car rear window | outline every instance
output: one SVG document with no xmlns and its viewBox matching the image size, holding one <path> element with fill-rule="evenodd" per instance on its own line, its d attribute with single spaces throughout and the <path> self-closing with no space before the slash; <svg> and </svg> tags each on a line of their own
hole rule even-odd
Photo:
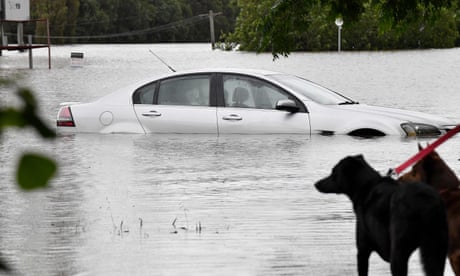
<svg viewBox="0 0 460 276">
<path fill-rule="evenodd" d="M 157 104 L 162 105 L 176 105 L 199 106 L 209 106 L 210 100 L 210 75 L 194 75 L 196 76 L 191 76 L 168 79 L 161 82 L 158 94 Z"/>
<path fill-rule="evenodd" d="M 153 82 L 143 86 L 139 88 L 134 92 L 133 97 L 133 104 L 153 104 L 154 94 L 157 82 Z"/>
</svg>

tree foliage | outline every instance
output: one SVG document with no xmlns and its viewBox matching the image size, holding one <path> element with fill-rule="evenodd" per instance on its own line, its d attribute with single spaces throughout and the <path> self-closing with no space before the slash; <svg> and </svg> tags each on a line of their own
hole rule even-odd
<svg viewBox="0 0 460 276">
<path fill-rule="evenodd" d="M 177 0 L 31 0 L 32 18 L 49 18 L 52 43 L 109 42 L 206 42 L 210 40 L 208 15 L 209 9 L 221 14 L 214 19 L 217 40 L 226 41 L 228 45 L 238 45 L 242 50 L 255 51 L 270 51 L 276 56 L 299 50 L 330 50 L 337 49 L 337 27 L 333 24 L 336 17 L 344 18 L 342 49 L 353 50 L 446 47 L 459 46 L 460 13 L 458 9 L 459 0 L 332 0 L 247 0 L 243 1 L 231 0 L 201 0 L 197 1 Z M 46 26 L 42 24 L 36 26 L 37 34 L 44 35 Z"/>
<path fill-rule="evenodd" d="M 266 0 L 262 1 L 248 0 L 239 2 L 240 14 L 236 23 L 235 31 L 226 37 L 227 42 L 239 43 L 241 49 L 253 51 L 271 51 L 275 58 L 279 55 L 287 56 L 291 51 L 302 50 L 330 50 L 337 49 L 337 28 L 334 23 L 337 17 L 343 18 L 344 22 L 342 33 L 342 49 L 353 50 L 413 48 L 446 47 L 453 47 L 459 36 L 456 16 L 457 2 L 453 0 L 410 0 L 406 1 L 390 0 L 371 1 L 355 0 L 346 1 L 336 0 Z"/>
<path fill-rule="evenodd" d="M 75 23 L 76 17 L 78 16 L 79 0 L 31 0 L 31 14 L 32 18 L 37 19 L 41 19 L 48 18 L 50 25 L 50 32 L 58 36 L 62 36 L 66 33 L 74 33 Z M 36 24 L 36 34 L 41 36 L 45 36 L 47 32 L 46 25 L 44 24 Z M 56 42 L 62 42 L 62 39 L 61 39 Z"/>
<path fill-rule="evenodd" d="M 53 43 L 86 42 L 179 42 L 183 41 L 204 42 L 210 40 L 208 13 L 211 9 L 216 13 L 223 13 L 214 19 L 216 36 L 233 31 L 234 22 L 238 11 L 235 0 L 202 0 L 198 1 L 176 0 L 32 0 L 31 4 L 32 18 L 48 18 L 50 22 L 50 31 Z M 36 25 L 36 34 L 44 36 L 46 32 L 43 26 Z"/>
</svg>

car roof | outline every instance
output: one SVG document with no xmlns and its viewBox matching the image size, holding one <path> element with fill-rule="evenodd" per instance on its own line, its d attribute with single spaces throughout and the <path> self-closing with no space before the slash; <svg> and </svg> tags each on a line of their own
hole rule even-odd
<svg viewBox="0 0 460 276">
<path fill-rule="evenodd" d="M 164 74 L 158 77 L 158 79 L 168 77 L 184 75 L 200 73 L 225 73 L 244 74 L 256 76 L 264 76 L 274 74 L 282 74 L 284 73 L 267 70 L 260 69 L 238 68 L 201 68 L 199 69 L 195 69 L 179 71 L 174 72 L 170 73 Z"/>
<path fill-rule="evenodd" d="M 203 68 L 199 69 L 192 69 L 180 71 L 166 73 L 158 75 L 155 75 L 151 77 L 132 82 L 127 85 L 122 87 L 122 90 L 131 89 L 136 89 L 141 86 L 148 83 L 167 78 L 179 76 L 184 75 L 196 74 L 205 73 L 228 73 L 248 75 L 264 78 L 268 75 L 277 74 L 285 74 L 285 73 L 267 70 L 258 69 L 236 68 Z"/>
<path fill-rule="evenodd" d="M 266 76 L 274 74 L 286 74 L 284 73 L 267 70 L 258 69 L 236 68 L 203 68 L 201 69 L 194 69 L 172 72 L 167 73 L 159 75 L 155 75 L 151 77 L 132 82 L 130 84 L 122 86 L 115 91 L 99 99 L 102 100 L 102 99 L 106 100 L 112 97 L 112 99 L 122 97 L 122 98 L 128 96 L 125 91 L 130 91 L 132 92 L 142 86 L 155 81 L 167 78 L 179 76 L 184 75 L 199 74 L 204 73 L 227 73 L 247 75 L 253 76 L 261 78 L 266 78 Z"/>
</svg>

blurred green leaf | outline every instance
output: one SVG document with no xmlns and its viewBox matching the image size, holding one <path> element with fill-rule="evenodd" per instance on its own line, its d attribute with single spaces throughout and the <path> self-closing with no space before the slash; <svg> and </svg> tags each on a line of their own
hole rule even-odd
<svg viewBox="0 0 460 276">
<path fill-rule="evenodd" d="M 25 105 L 34 110 L 35 110 L 37 106 L 37 102 L 33 94 L 29 89 L 25 88 L 19 88 L 17 92 L 18 97 L 20 97 L 23 101 L 25 104 Z"/>
<path fill-rule="evenodd" d="M 17 92 L 18 96 L 23 100 L 24 106 L 22 111 L 24 120 L 28 125 L 34 127 L 40 134 L 44 138 L 53 138 L 56 136 L 55 132 L 48 127 L 37 114 L 37 102 L 33 94 L 29 89 L 25 88 L 19 88 Z"/>
<path fill-rule="evenodd" d="M 17 93 L 18 97 L 22 100 L 23 106 L 21 109 L 14 108 L 10 107 L 8 108 L 4 108 L 0 107 L 0 134 L 3 129 L 10 127 L 16 127 L 23 128 L 28 126 L 32 127 L 44 138 L 54 138 L 56 135 L 55 131 L 50 128 L 40 117 L 37 113 L 37 102 L 33 94 L 29 89 L 25 88 L 18 88 Z"/>
<path fill-rule="evenodd" d="M 32 190 L 38 188 L 46 188 L 50 179 L 51 179 L 56 172 L 57 167 L 54 161 L 48 158 L 41 155 L 37 154 L 28 153 L 23 155 L 19 163 L 17 171 L 17 181 L 20 187 L 25 190 Z"/>
<path fill-rule="evenodd" d="M 19 111 L 18 110 L 11 108 L 7 108 L 9 109 L 0 110 L 0 129 L 2 129 L 8 127 L 24 127 L 26 124 L 25 120 L 24 122 L 23 114 Z"/>
</svg>

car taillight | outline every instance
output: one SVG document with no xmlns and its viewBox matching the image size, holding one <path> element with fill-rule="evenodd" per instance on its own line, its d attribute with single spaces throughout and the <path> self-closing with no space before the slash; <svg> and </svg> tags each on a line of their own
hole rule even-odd
<svg viewBox="0 0 460 276">
<path fill-rule="evenodd" d="M 72 113 L 70 107 L 71 106 L 63 106 L 65 107 L 61 107 L 58 113 L 57 120 L 57 126 L 60 127 L 75 127 L 75 123 L 73 119 Z"/>
</svg>

